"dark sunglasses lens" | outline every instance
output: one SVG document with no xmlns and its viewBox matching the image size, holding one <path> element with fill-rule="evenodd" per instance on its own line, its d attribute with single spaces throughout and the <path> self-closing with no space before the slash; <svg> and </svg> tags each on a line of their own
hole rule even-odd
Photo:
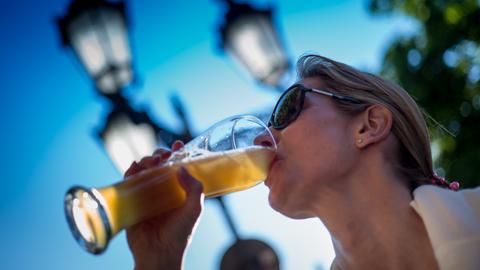
<svg viewBox="0 0 480 270">
<path fill-rule="evenodd" d="M 302 104 L 301 105 L 302 97 L 302 92 L 300 88 L 296 87 L 291 89 L 286 93 L 281 98 L 278 102 L 272 118 L 272 123 L 273 127 L 277 128 L 281 128 L 285 127 L 292 121 L 297 117 L 300 112 Z"/>
</svg>

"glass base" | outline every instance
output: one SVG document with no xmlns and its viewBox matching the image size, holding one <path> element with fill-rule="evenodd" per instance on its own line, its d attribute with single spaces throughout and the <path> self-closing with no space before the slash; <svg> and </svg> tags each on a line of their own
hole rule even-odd
<svg viewBox="0 0 480 270">
<path fill-rule="evenodd" d="M 106 248 L 112 235 L 112 231 L 105 208 L 99 199 L 99 195 L 95 189 L 89 189 L 79 186 L 74 186 L 67 191 L 64 203 L 66 218 L 73 236 L 82 248 L 93 254 L 101 254 Z"/>
</svg>

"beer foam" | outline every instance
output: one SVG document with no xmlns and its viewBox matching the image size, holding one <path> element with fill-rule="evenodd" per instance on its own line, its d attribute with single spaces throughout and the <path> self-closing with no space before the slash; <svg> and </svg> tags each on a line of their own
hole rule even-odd
<svg viewBox="0 0 480 270">
<path fill-rule="evenodd" d="M 177 151 L 173 152 L 171 156 L 167 161 L 167 165 L 180 165 L 183 163 L 187 163 L 201 159 L 213 158 L 220 156 L 229 156 L 235 153 L 240 153 L 258 150 L 261 149 L 268 149 L 275 150 L 271 147 L 259 146 L 255 145 L 247 147 L 223 151 L 214 152 L 199 148 L 189 149 L 183 148 Z"/>
</svg>

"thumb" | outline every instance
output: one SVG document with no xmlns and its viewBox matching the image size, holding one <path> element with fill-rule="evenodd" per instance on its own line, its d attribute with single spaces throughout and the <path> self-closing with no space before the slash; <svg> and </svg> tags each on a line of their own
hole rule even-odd
<svg viewBox="0 0 480 270">
<path fill-rule="evenodd" d="M 185 191 L 187 196 L 185 203 L 183 207 L 184 209 L 188 209 L 186 215 L 194 215 L 196 218 L 200 215 L 203 205 L 204 198 L 203 187 L 202 183 L 190 175 L 186 169 L 182 167 L 178 174 L 179 182 L 182 187 Z"/>
</svg>

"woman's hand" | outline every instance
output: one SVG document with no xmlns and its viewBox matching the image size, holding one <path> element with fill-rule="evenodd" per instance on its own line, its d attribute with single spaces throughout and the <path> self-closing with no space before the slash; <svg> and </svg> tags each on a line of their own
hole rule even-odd
<svg viewBox="0 0 480 270">
<path fill-rule="evenodd" d="M 182 168 L 179 173 L 179 182 L 185 191 L 187 196 L 186 201 L 181 207 L 153 218 L 137 224 L 127 229 L 127 241 L 134 258 L 135 265 L 135 269 L 139 270 L 150 269 L 181 269 L 184 253 L 188 245 L 196 223 L 201 213 L 203 204 L 204 197 L 202 184 L 188 174 L 186 170 Z M 139 163 L 133 162 L 131 166 L 125 173 L 125 177 L 135 174 L 141 171 L 158 165 L 165 161 L 171 155 L 171 151 L 164 149 L 157 149 L 152 156 L 144 157 Z M 176 151 L 182 148 L 184 144 L 180 141 L 176 141 L 172 146 L 172 151 Z"/>
</svg>

